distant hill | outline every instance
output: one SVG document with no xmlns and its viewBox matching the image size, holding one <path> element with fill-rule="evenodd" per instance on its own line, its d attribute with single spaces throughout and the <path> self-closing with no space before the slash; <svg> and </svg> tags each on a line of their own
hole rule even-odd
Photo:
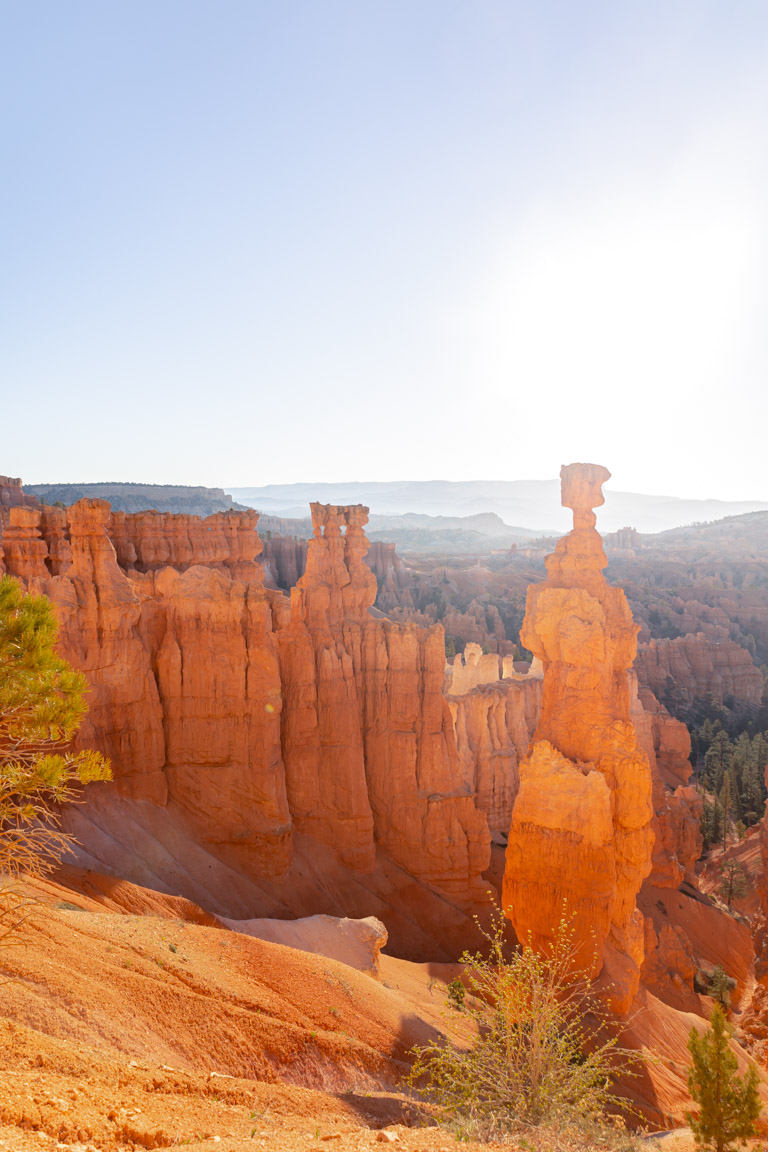
<svg viewBox="0 0 768 1152">
<path fill-rule="evenodd" d="M 306 516 L 309 502 L 315 500 L 327 503 L 363 503 L 371 509 L 372 517 L 412 514 L 463 518 L 493 512 L 507 525 L 522 526 L 508 529 L 516 534 L 526 530 L 537 536 L 558 535 L 571 526 L 570 512 L 560 507 L 560 480 L 542 481 L 419 481 L 304 483 L 232 489 L 233 497 L 242 503 L 276 516 Z M 706 521 L 768 509 L 768 500 L 732 502 L 713 500 L 696 500 L 616 491 L 606 488 L 606 503 L 598 512 L 598 528 L 605 533 L 630 525 L 642 533 L 655 533 L 697 521 Z"/>
<path fill-rule="evenodd" d="M 381 532 L 390 529 L 397 531 L 424 529 L 431 532 L 449 530 L 472 531 L 488 537 L 519 540 L 532 538 L 536 535 L 531 529 L 509 526 L 495 513 L 480 513 L 463 517 L 406 513 L 401 515 L 385 515 L 371 514 L 369 522 L 371 531 Z"/>
<path fill-rule="evenodd" d="M 465 517 L 443 517 L 409 513 L 404 515 L 371 516 L 365 531 L 370 540 L 394 543 L 400 553 L 416 552 L 449 553 L 488 553 L 507 548 L 512 544 L 526 543 L 535 535 L 529 529 L 508 527 L 496 514 L 488 513 Z M 271 534 L 307 538 L 312 535 L 311 518 L 277 517 L 261 512 L 259 527 L 261 535 Z"/>
<path fill-rule="evenodd" d="M 727 517 L 711 522 L 690 524 L 645 537 L 643 542 L 646 547 L 661 548 L 726 548 L 742 552 L 749 551 L 768 555 L 768 510 Z"/>
<path fill-rule="evenodd" d="M 23 485 L 24 491 L 35 495 L 43 502 L 49 504 L 62 503 L 68 506 L 83 498 L 98 498 L 108 500 L 114 509 L 131 513 L 150 510 L 205 516 L 221 511 L 244 507 L 234 503 L 231 495 L 225 493 L 223 489 L 187 486 L 139 484 L 114 482 L 95 483 Z"/>
<path fill-rule="evenodd" d="M 399 552 L 488 553 L 514 544 L 526 542 L 536 535 L 530 529 L 507 526 L 496 513 L 480 513 L 464 517 L 435 516 L 413 513 L 400 515 L 371 515 L 366 531 L 371 541 L 387 541 L 395 544 Z"/>
<path fill-rule="evenodd" d="M 560 480 L 539 481 L 411 481 L 296 484 L 231 489 L 231 494 L 220 488 L 111 482 L 24 485 L 24 490 L 47 503 L 71 504 L 85 497 L 107 499 L 117 511 L 136 512 L 150 509 L 206 516 L 216 512 L 246 507 L 257 508 L 264 516 L 307 521 L 310 502 L 367 504 L 371 511 L 369 534 L 372 539 L 389 539 L 404 547 L 436 549 L 437 535 L 444 537 L 445 549 L 472 550 L 472 545 L 497 548 L 529 538 L 560 535 L 571 527 L 571 514 L 560 506 Z M 605 505 L 598 510 L 598 529 L 604 534 L 629 525 L 645 535 L 689 528 L 712 530 L 713 543 L 735 530 L 733 526 L 716 528 L 711 525 L 752 515 L 758 518 L 740 525 L 745 532 L 760 532 L 761 514 L 768 514 L 768 501 L 689 500 L 607 490 Z"/>
</svg>

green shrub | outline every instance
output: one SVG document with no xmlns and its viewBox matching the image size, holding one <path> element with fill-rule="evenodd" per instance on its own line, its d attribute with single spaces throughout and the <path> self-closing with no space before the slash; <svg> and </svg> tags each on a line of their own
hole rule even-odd
<svg viewBox="0 0 768 1152">
<path fill-rule="evenodd" d="M 592 993 L 585 972 L 575 970 L 574 932 L 565 921 L 560 924 L 551 948 L 543 955 L 527 944 L 506 959 L 503 916 L 498 912 L 487 935 L 488 955 L 464 954 L 466 995 L 459 1012 L 450 1014 L 449 1029 L 456 1042 L 440 1041 L 414 1049 L 415 1060 L 408 1082 L 432 1107 L 437 1121 L 453 1129 L 458 1138 L 491 1139 L 548 1128 L 590 1134 L 586 1143 L 563 1145 L 588 1147 L 615 1146 L 616 1131 L 606 1120 L 606 1111 L 624 1107 L 614 1088 L 616 1074 L 640 1058 L 619 1048 L 615 1037 L 607 1031 L 608 1014 Z"/>
</svg>

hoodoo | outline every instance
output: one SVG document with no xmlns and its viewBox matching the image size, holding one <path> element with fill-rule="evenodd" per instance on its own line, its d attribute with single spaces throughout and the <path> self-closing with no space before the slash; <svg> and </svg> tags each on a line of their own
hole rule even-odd
<svg viewBox="0 0 768 1152">
<path fill-rule="evenodd" d="M 313 537 L 306 545 L 306 567 L 289 595 L 264 585 L 255 510 L 222 512 L 203 519 L 188 514 L 112 512 L 106 500 L 82 499 L 67 509 L 32 506 L 18 482 L 0 479 L 0 567 L 35 592 L 49 595 L 58 614 L 61 653 L 88 676 L 91 708 L 77 739 L 111 757 L 114 785 L 87 793 L 71 819 L 90 866 L 115 867 L 115 841 L 126 835 L 115 812 L 130 812 L 154 842 L 157 828 L 180 827 L 190 851 L 202 850 L 254 882 L 278 880 L 295 889 L 294 913 L 317 912 L 317 895 L 308 887 L 306 896 L 290 870 L 297 836 L 321 845 L 357 877 L 393 866 L 439 894 L 464 915 L 485 903 L 490 846 L 488 823 L 460 769 L 451 713 L 442 693 L 445 665 L 444 630 L 394 622 L 372 612 L 377 580 L 365 562 L 367 507 L 312 504 Z M 147 881 L 210 904 L 209 867 L 180 878 L 174 849 L 139 851 L 129 842 L 120 851 L 121 867 L 139 882 Z M 216 910 L 225 914 L 244 911 L 226 887 L 214 881 Z M 329 909 L 345 913 L 356 881 L 348 877 L 348 886 Z M 369 883 L 374 892 L 392 883 L 376 873 Z M 262 911 L 257 901 L 245 910 L 252 916 Z"/>
<path fill-rule="evenodd" d="M 653 840 L 650 767 L 630 717 L 629 671 L 635 657 L 637 631 L 623 590 L 607 585 L 603 573 L 607 563 L 593 510 L 604 502 L 601 487 L 611 474 L 602 466 L 576 463 L 561 468 L 562 503 L 574 512 L 574 527 L 547 559 L 547 580 L 529 588 L 521 639 L 544 667 L 541 712 L 528 755 L 520 765 L 520 787 L 512 812 L 504 885 L 504 906 L 520 939 L 544 948 L 565 914 L 573 923 L 578 962 L 594 975 L 603 972 L 614 1011 L 625 1012 L 637 991 L 643 954 L 643 919 L 634 902 L 643 880 L 650 871 Z"/>
</svg>

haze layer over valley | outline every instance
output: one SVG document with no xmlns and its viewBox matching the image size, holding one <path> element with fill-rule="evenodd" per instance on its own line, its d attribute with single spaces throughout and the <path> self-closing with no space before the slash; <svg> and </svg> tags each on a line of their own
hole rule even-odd
<svg viewBox="0 0 768 1152">
<path fill-rule="evenodd" d="M 362 503 L 370 508 L 371 534 L 423 529 L 434 531 L 462 530 L 511 540 L 559 534 L 567 525 L 557 503 L 559 480 L 459 481 L 322 482 L 209 489 L 184 486 L 125 483 L 68 483 L 26 484 L 24 489 L 47 503 L 71 503 L 86 496 L 108 499 L 116 510 L 137 511 L 147 508 L 205 515 L 231 507 L 252 507 L 266 516 L 306 520 L 308 504 L 314 500 L 337 504 Z M 685 498 L 616 491 L 606 487 L 606 502 L 601 514 L 604 532 L 630 526 L 643 533 L 655 533 L 699 522 L 768 509 L 768 499 L 731 501 L 712 498 Z"/>
</svg>

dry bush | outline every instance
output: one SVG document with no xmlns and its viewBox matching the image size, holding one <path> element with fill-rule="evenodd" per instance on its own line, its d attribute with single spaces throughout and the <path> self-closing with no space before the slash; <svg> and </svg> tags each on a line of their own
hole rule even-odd
<svg viewBox="0 0 768 1152">
<path fill-rule="evenodd" d="M 498 910 L 487 933 L 488 955 L 464 954 L 466 996 L 460 1006 L 454 997 L 448 1020 L 456 1042 L 440 1041 L 413 1050 L 415 1060 L 408 1082 L 431 1107 L 437 1122 L 451 1128 L 458 1139 L 497 1140 L 512 1136 L 519 1146 L 533 1149 L 630 1148 L 638 1145 L 620 1117 L 626 1106 L 613 1087 L 617 1074 L 627 1075 L 639 1055 L 620 1048 L 607 1011 L 592 993 L 588 977 L 575 963 L 574 932 L 564 917 L 549 949 L 542 953 L 525 944 L 507 960 L 504 945 L 504 916 Z"/>
</svg>

